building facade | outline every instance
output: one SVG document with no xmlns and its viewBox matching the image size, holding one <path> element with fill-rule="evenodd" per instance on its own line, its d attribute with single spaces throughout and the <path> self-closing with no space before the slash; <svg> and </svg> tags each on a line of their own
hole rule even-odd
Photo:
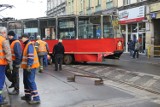
<svg viewBox="0 0 160 107">
<path fill-rule="evenodd" d="M 66 0 L 66 14 L 70 15 L 71 14 L 80 15 L 84 15 L 99 14 L 108 14 L 110 12 L 110 13 L 114 11 L 112 11 L 107 11 L 111 9 L 115 9 L 115 7 L 117 7 L 118 0 Z"/>
<path fill-rule="evenodd" d="M 64 15 L 66 14 L 66 0 L 47 0 L 47 13 L 46 11 L 47 15 L 47 16 L 51 17 L 55 16 Z"/>
<path fill-rule="evenodd" d="M 144 21 L 146 18 L 147 1 L 148 0 L 118 0 L 118 8 L 119 22 L 122 33 L 125 39 L 125 51 L 128 52 L 128 46 L 127 44 L 129 40 L 135 41 L 139 41 L 141 45 L 141 47 L 140 52 L 145 53 L 146 49 L 146 23 Z"/>
<path fill-rule="evenodd" d="M 123 35 L 125 38 L 125 51 L 128 52 L 128 46 L 127 44 L 129 40 L 137 41 L 138 40 L 140 42 L 141 46 L 140 52 L 146 54 L 146 53 L 150 55 L 151 56 L 160 56 L 160 29 L 159 31 L 160 23 L 160 0 L 118 0 L 118 11 L 120 27 Z"/>
<path fill-rule="evenodd" d="M 115 14 L 119 16 L 119 20 L 120 28 L 125 39 L 125 52 L 128 52 L 128 46 L 127 44 L 129 40 L 138 41 L 140 42 L 141 46 L 140 52 L 145 54 L 148 53 L 152 56 L 160 55 L 160 29 L 159 31 L 160 23 L 160 0 L 56 0 L 58 1 L 52 0 L 48 0 L 47 7 L 47 16 L 69 15 L 81 15 L 102 14 L 104 15 L 109 14 Z"/>
<path fill-rule="evenodd" d="M 160 26 L 160 0 L 148 0 L 148 7 L 146 15 L 147 20 L 146 25 L 147 25 L 146 28 L 146 34 L 148 38 L 146 40 L 147 46 L 150 47 L 151 55 L 152 56 L 160 56 L 160 28 L 159 30 Z"/>
</svg>

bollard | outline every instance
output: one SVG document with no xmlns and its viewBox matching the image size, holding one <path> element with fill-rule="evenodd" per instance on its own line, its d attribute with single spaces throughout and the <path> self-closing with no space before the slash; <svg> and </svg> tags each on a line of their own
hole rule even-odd
<svg viewBox="0 0 160 107">
<path fill-rule="evenodd" d="M 73 77 L 67 77 L 67 81 L 70 82 L 75 82 L 75 76 Z"/>
<path fill-rule="evenodd" d="M 103 79 L 100 77 L 93 76 L 85 75 L 75 75 L 72 77 L 67 77 L 67 81 L 70 82 L 75 82 L 75 78 L 78 76 L 81 77 L 94 78 L 99 80 L 95 80 L 95 85 L 103 85 Z"/>
</svg>

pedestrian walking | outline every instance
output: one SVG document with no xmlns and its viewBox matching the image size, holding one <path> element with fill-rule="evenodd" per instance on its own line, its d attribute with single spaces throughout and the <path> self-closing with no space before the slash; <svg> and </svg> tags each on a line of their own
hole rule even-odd
<svg viewBox="0 0 160 107">
<path fill-rule="evenodd" d="M 49 54 L 49 49 L 48 45 L 45 41 L 41 40 L 41 37 L 39 36 L 37 36 L 37 41 L 35 43 L 35 47 L 37 51 L 40 63 L 40 68 L 39 72 L 43 72 L 44 64 L 44 59 L 47 58 L 48 52 Z"/>
<path fill-rule="evenodd" d="M 20 97 L 22 98 L 20 99 L 25 100 L 30 104 L 39 104 L 40 102 L 40 98 L 38 94 L 37 88 L 35 80 L 36 69 L 39 68 L 39 64 L 38 57 L 36 50 L 33 44 L 29 39 L 29 35 L 25 34 L 23 34 L 22 37 L 22 41 L 24 45 L 23 55 L 22 60 L 21 68 L 23 68 L 23 78 L 24 88 L 25 96 Z"/>
<path fill-rule="evenodd" d="M 2 95 L 2 91 L 4 86 L 5 80 L 5 73 L 6 65 L 9 64 L 9 71 L 11 72 L 13 70 L 11 56 L 11 51 L 10 46 L 8 40 L 6 40 L 7 34 L 7 29 L 4 27 L 0 27 L 0 105 L 8 104 L 7 103 L 7 102 Z"/>
<path fill-rule="evenodd" d="M 133 52 L 133 57 L 134 59 L 136 55 L 136 58 L 139 58 L 139 53 L 140 45 L 139 41 L 136 41 L 135 45 L 134 54 Z"/>
<path fill-rule="evenodd" d="M 9 88 L 13 88 L 15 89 L 11 92 L 9 92 L 9 94 L 14 95 L 18 95 L 19 93 L 19 70 L 21 62 L 22 54 L 22 47 L 20 41 L 16 39 L 16 33 L 15 35 L 14 31 L 9 31 L 8 33 L 8 37 L 9 39 L 11 51 L 13 64 L 13 66 L 12 64 L 13 68 L 11 76 L 10 76 L 12 84 L 11 85 Z"/>
<path fill-rule="evenodd" d="M 55 71 L 60 70 L 62 70 L 62 66 L 64 53 L 65 51 L 64 47 L 62 43 L 62 40 L 57 41 L 59 42 L 54 46 L 52 53 L 55 59 Z"/>
<path fill-rule="evenodd" d="M 131 40 L 129 40 L 127 44 L 128 44 L 128 49 L 130 53 L 130 56 L 133 56 L 134 48 L 134 42 Z"/>
</svg>

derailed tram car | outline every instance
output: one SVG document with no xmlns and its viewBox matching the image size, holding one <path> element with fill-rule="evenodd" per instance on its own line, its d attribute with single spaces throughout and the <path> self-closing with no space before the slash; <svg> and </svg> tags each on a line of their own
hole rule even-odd
<svg viewBox="0 0 160 107">
<path fill-rule="evenodd" d="M 69 16 L 49 17 L 45 17 L 34 19 L 29 19 L 21 20 L 14 22 L 9 22 L 8 24 L 8 28 L 14 30 L 17 34 L 23 33 L 27 33 L 30 35 L 30 39 L 35 40 L 36 40 L 37 35 L 40 35 L 42 39 L 46 39 L 44 40 L 49 44 L 50 54 L 52 53 L 52 50 L 54 46 L 58 41 L 58 39 L 62 39 L 65 48 L 64 63 L 66 64 L 70 64 L 74 62 L 102 62 L 104 58 L 105 59 L 119 59 L 122 53 L 123 53 L 124 39 L 122 36 L 121 32 L 120 32 L 118 23 L 117 16 L 109 15 L 100 15 L 80 16 L 75 15 L 73 16 Z M 15 26 L 16 23 L 21 24 L 21 27 L 20 25 L 16 27 Z"/>
</svg>

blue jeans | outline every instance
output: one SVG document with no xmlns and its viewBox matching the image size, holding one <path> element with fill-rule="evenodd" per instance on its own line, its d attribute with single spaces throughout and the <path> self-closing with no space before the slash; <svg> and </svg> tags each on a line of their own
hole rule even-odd
<svg viewBox="0 0 160 107">
<path fill-rule="evenodd" d="M 0 102 L 4 102 L 2 101 L 4 100 L 2 96 L 2 91 L 4 86 L 5 80 L 5 70 L 6 66 L 4 65 L 0 65 Z"/>
</svg>

